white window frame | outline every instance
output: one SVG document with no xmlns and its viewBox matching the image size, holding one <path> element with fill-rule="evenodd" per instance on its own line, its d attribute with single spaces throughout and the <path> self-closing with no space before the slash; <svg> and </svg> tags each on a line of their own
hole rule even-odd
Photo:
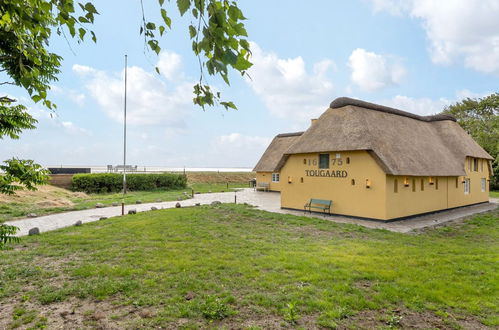
<svg viewBox="0 0 499 330">
<path fill-rule="evenodd" d="M 272 182 L 276 183 L 280 182 L 280 173 L 272 173 Z"/>
<path fill-rule="evenodd" d="M 481 181 L 481 190 L 482 192 L 486 192 L 487 190 L 487 182 L 486 178 L 482 178 Z"/>
<path fill-rule="evenodd" d="M 470 192 L 470 179 L 468 178 L 467 177 L 464 181 L 464 194 L 469 194 Z"/>
</svg>

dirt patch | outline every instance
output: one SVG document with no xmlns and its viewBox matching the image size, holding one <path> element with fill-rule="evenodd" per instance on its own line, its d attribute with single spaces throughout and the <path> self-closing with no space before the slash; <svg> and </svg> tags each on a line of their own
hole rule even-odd
<svg viewBox="0 0 499 330">
<path fill-rule="evenodd" d="M 69 206 L 75 205 L 71 200 L 78 198 L 84 198 L 88 197 L 85 193 L 77 192 L 73 192 L 66 189 L 56 187 L 49 185 L 41 185 L 43 186 L 38 186 L 36 191 L 22 190 L 17 191 L 15 195 L 0 195 L 0 203 L 31 203 L 41 208 L 47 208 Z"/>
<path fill-rule="evenodd" d="M 352 329 L 350 328 L 363 329 L 392 328 L 411 329 L 450 329 L 454 328 L 473 329 L 490 329 L 481 323 L 476 319 L 469 317 L 463 320 L 454 318 L 450 315 L 444 318 L 437 315 L 429 311 L 413 311 L 406 308 L 400 308 L 393 310 L 364 310 L 353 316 L 347 318 L 339 322 L 338 329 Z"/>
<path fill-rule="evenodd" d="M 189 184 L 196 183 L 247 183 L 256 176 L 255 172 L 188 172 L 186 173 Z"/>
</svg>

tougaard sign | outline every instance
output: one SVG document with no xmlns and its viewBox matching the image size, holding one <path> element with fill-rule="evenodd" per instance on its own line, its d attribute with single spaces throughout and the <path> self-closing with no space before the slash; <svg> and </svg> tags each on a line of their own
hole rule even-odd
<svg viewBox="0 0 499 330">
<path fill-rule="evenodd" d="M 306 176 L 315 177 L 329 177 L 346 178 L 348 175 L 347 171 L 343 170 L 335 170 L 337 171 L 331 170 L 305 170 L 305 172 Z"/>
</svg>

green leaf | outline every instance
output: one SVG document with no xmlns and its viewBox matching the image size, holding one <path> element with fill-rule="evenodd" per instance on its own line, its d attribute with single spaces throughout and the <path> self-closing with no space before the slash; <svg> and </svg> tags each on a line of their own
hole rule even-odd
<svg viewBox="0 0 499 330">
<path fill-rule="evenodd" d="M 163 6 L 164 2 L 164 0 L 159 0 L 159 5 L 162 6 Z"/>
<path fill-rule="evenodd" d="M 168 27 L 171 28 L 171 19 L 172 18 L 168 17 L 167 12 L 166 10 L 162 8 L 161 11 L 161 15 L 163 19 L 163 20 Z"/>
<path fill-rule="evenodd" d="M 236 105 L 232 102 L 228 101 L 230 102 L 220 102 L 221 105 L 225 107 L 225 109 L 231 108 L 235 110 L 237 110 L 237 109 Z"/>
<path fill-rule="evenodd" d="M 86 30 L 83 28 L 79 28 L 79 38 L 82 40 L 84 40 L 84 37 L 86 33 Z"/>
<path fill-rule="evenodd" d="M 153 22 L 148 22 L 146 25 L 146 29 L 153 30 L 155 30 L 156 26 Z"/>
<path fill-rule="evenodd" d="M 184 15 L 186 11 L 190 8 L 191 2 L 190 0 L 177 0 L 177 4 L 179 11 L 182 17 Z"/>
<path fill-rule="evenodd" d="M 190 38 L 192 39 L 196 36 L 197 32 L 194 26 L 193 25 L 189 25 L 189 30 Z"/>
</svg>

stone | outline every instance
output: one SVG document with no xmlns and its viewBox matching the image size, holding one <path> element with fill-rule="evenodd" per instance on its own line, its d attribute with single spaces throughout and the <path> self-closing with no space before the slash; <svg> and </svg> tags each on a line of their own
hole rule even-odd
<svg viewBox="0 0 499 330">
<path fill-rule="evenodd" d="M 26 215 L 28 216 L 26 217 L 30 218 L 34 218 L 38 216 L 36 213 L 30 213 Z"/>
<path fill-rule="evenodd" d="M 33 227 L 35 228 L 31 228 L 28 233 L 29 236 L 35 235 L 39 235 L 40 233 L 40 231 L 38 227 Z"/>
<path fill-rule="evenodd" d="M 73 224 L 75 225 L 73 226 L 81 226 L 82 225 L 82 221 L 80 220 L 79 220 Z"/>
<path fill-rule="evenodd" d="M 209 189 L 208 193 L 212 193 L 211 189 L 210 191 Z"/>
<path fill-rule="evenodd" d="M 211 206 L 216 206 L 221 204 L 221 202 L 219 201 L 213 201 L 211 204 Z"/>
<path fill-rule="evenodd" d="M 195 194 L 200 194 L 200 192 L 195 192 Z"/>
<path fill-rule="evenodd" d="M 142 204 L 142 201 L 141 200 L 137 200 L 136 203 L 137 204 Z"/>
<path fill-rule="evenodd" d="M 163 201 L 161 199 L 157 199 L 156 202 L 159 203 Z"/>
<path fill-rule="evenodd" d="M 149 310 L 142 310 L 139 312 L 139 316 L 142 318 L 150 318 L 154 316 L 154 313 Z"/>
<path fill-rule="evenodd" d="M 153 207 L 152 205 L 151 210 L 155 211 L 153 210 L 158 210 L 158 208 L 154 206 Z"/>
<path fill-rule="evenodd" d="M 135 209 L 130 209 L 128 212 L 128 214 L 137 214 L 137 210 Z"/>
<path fill-rule="evenodd" d="M 180 196 L 179 198 L 178 196 L 177 201 L 182 201 L 183 200 Z"/>
<path fill-rule="evenodd" d="M 176 208 L 181 208 L 181 204 L 177 202 L 175 205 Z"/>
<path fill-rule="evenodd" d="M 188 193 L 187 192 L 183 192 L 184 195 L 187 196 L 188 196 Z"/>
<path fill-rule="evenodd" d="M 188 292 L 185 296 L 185 300 L 189 300 L 188 301 L 193 299 L 196 296 L 195 293 L 191 292 Z"/>
<path fill-rule="evenodd" d="M 108 218 L 109 217 L 103 216 L 102 216 L 98 219 L 100 220 L 104 220 Z"/>
<path fill-rule="evenodd" d="M 118 202 L 114 202 L 113 201 L 112 206 L 117 206 L 120 204 Z"/>
<path fill-rule="evenodd" d="M 94 206 L 97 208 L 104 208 L 105 207 L 103 203 L 98 203 Z"/>
<path fill-rule="evenodd" d="M 200 206 L 202 204 L 200 203 L 195 203 L 195 206 Z"/>
</svg>

